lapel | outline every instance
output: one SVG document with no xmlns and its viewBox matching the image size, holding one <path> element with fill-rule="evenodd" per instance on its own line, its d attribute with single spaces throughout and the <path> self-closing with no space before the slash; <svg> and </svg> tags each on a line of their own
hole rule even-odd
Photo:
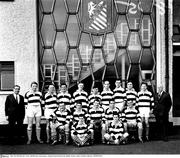
<svg viewBox="0 0 180 158">
<path fill-rule="evenodd" d="M 164 94 L 164 91 L 163 91 L 159 99 L 159 101 L 163 98 Z"/>
</svg>

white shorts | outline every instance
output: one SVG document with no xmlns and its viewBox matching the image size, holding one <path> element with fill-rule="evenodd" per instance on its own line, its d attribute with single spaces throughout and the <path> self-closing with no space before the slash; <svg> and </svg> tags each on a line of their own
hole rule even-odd
<svg viewBox="0 0 180 158">
<path fill-rule="evenodd" d="M 40 106 L 36 106 L 28 105 L 26 111 L 27 118 L 28 117 L 41 117 L 42 115 L 41 107 Z"/>
<path fill-rule="evenodd" d="M 150 108 L 148 107 L 139 107 L 139 113 L 141 117 L 149 118 L 150 114 Z"/>
<path fill-rule="evenodd" d="M 131 120 L 133 121 L 127 121 L 127 126 L 137 126 L 137 124 L 136 120 Z"/>
<path fill-rule="evenodd" d="M 122 103 L 115 103 L 115 105 L 121 112 L 124 108 L 124 102 L 120 102 Z"/>
<path fill-rule="evenodd" d="M 52 114 L 53 116 L 55 109 L 50 109 L 46 108 L 44 111 L 44 115 L 46 119 L 50 119 L 51 117 Z"/>
<path fill-rule="evenodd" d="M 109 105 L 103 105 L 102 103 L 102 108 L 103 108 L 105 112 L 108 107 L 109 109 Z"/>
</svg>

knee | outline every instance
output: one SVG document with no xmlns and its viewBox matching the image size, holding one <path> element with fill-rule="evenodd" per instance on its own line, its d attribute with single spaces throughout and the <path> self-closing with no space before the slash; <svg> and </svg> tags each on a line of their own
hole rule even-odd
<svg viewBox="0 0 180 158">
<path fill-rule="evenodd" d="M 41 129 L 40 124 L 41 123 L 36 123 L 36 129 Z"/>
<path fill-rule="evenodd" d="M 65 126 L 65 132 L 69 132 L 69 125 L 67 123 Z"/>
<path fill-rule="evenodd" d="M 138 129 L 142 129 L 143 128 L 142 123 L 138 123 L 137 125 Z"/>
</svg>

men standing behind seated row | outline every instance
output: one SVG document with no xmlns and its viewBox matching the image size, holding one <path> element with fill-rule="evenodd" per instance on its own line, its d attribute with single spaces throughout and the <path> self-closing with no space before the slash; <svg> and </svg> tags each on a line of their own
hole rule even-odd
<svg viewBox="0 0 180 158">
<path fill-rule="evenodd" d="M 67 108 L 70 112 L 71 110 L 71 103 L 72 105 L 71 93 L 70 95 L 67 89 L 67 86 L 64 82 L 62 85 L 61 83 L 60 90 L 60 91 L 57 96 L 58 102 L 58 103 L 62 103 L 63 102 L 66 106 L 66 110 Z"/>
<path fill-rule="evenodd" d="M 103 85 L 103 91 L 101 92 L 102 100 L 101 101 L 102 107 L 105 111 L 109 106 L 110 100 L 112 100 L 113 96 L 113 92 L 111 91 L 109 81 L 105 81 Z"/>
<path fill-rule="evenodd" d="M 44 115 L 46 119 L 46 129 L 47 141 L 45 142 L 49 143 L 50 139 L 49 133 L 51 132 L 49 131 L 50 123 L 51 115 L 53 115 L 55 110 L 57 107 L 57 96 L 55 92 L 55 88 L 54 85 L 49 85 L 48 90 L 48 91 L 45 95 L 44 100 L 45 104 Z"/>
<path fill-rule="evenodd" d="M 105 140 L 107 143 L 108 144 L 118 144 L 116 145 L 122 144 L 126 144 L 127 140 L 128 134 L 129 133 L 125 132 L 124 126 L 120 119 L 118 114 L 113 114 L 113 121 L 109 123 L 107 128 L 107 132 L 104 136 Z"/>
<path fill-rule="evenodd" d="M 102 140 L 103 140 L 105 132 L 105 123 L 104 110 L 101 106 L 100 108 L 100 102 L 97 98 L 96 100 L 95 98 L 93 106 L 89 111 L 89 115 L 90 123 L 92 124 L 94 132 L 95 131 L 100 132 L 102 136 Z M 94 136 L 94 140 L 96 137 L 97 136 Z M 95 135 L 95 132 L 94 133 Z"/>
<path fill-rule="evenodd" d="M 87 113 L 89 108 L 88 101 L 88 93 L 83 90 L 84 86 L 84 84 L 83 83 L 79 83 L 78 85 L 78 89 L 73 93 L 74 102 L 81 102 L 82 103 L 82 107 Z"/>
<path fill-rule="evenodd" d="M 59 143 L 62 139 L 62 135 L 65 136 L 65 143 L 68 144 L 69 142 L 69 133 L 70 129 L 69 129 L 71 117 L 71 115 L 70 111 L 66 109 L 66 107 L 65 103 L 61 102 L 63 103 L 59 103 L 59 105 L 57 109 L 55 110 L 53 116 L 52 114 L 53 120 L 53 122 L 52 120 L 50 124 L 51 130 L 51 135 L 52 141 L 53 139 L 52 145 L 54 145 L 59 141 Z M 58 136 L 57 137 L 57 132 L 60 135 Z M 58 138 L 59 136 L 59 139 Z"/>
<path fill-rule="evenodd" d="M 124 109 L 126 98 L 126 94 L 124 88 L 122 88 L 121 84 L 121 80 L 119 79 L 117 79 L 115 83 L 115 87 L 116 86 L 114 90 L 113 89 L 114 94 L 113 97 L 115 102 L 115 106 L 122 112 L 123 108 Z"/>
<path fill-rule="evenodd" d="M 75 145 L 80 146 L 90 145 L 91 144 L 91 140 L 93 140 L 93 131 L 92 126 L 87 124 L 86 119 L 82 114 L 80 117 L 79 115 L 79 120 L 72 125 L 71 135 L 72 139 L 75 144 Z"/>
<path fill-rule="evenodd" d="M 125 128 L 125 132 L 126 130 L 129 134 L 129 130 L 127 129 L 132 128 L 136 128 L 137 126 L 138 130 L 138 137 L 140 142 L 144 142 L 142 140 L 142 125 L 141 118 L 139 112 L 135 107 L 135 104 L 133 100 L 128 100 L 127 103 L 127 109 L 126 107 L 123 111 L 122 120 L 124 124 Z"/>
</svg>

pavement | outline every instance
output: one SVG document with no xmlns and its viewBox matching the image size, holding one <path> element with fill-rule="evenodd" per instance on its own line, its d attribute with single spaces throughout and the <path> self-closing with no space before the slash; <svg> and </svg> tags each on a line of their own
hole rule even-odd
<svg viewBox="0 0 180 158">
<path fill-rule="evenodd" d="M 1 142 L 0 143 L 0 154 L 49 154 L 47 155 L 56 154 L 96 154 L 100 155 L 109 154 L 115 154 L 113 155 L 120 154 L 180 154 L 180 135 L 175 135 L 177 136 L 170 136 L 168 142 L 161 141 L 159 140 L 155 140 L 142 143 L 135 142 L 135 143 L 128 144 L 124 145 L 105 145 L 99 144 L 91 146 L 83 147 L 78 147 L 71 145 L 65 145 L 61 144 L 53 146 L 52 146 L 48 144 L 34 144 L 36 143 L 29 145 L 24 144 L 22 145 L 7 145 Z"/>
</svg>

